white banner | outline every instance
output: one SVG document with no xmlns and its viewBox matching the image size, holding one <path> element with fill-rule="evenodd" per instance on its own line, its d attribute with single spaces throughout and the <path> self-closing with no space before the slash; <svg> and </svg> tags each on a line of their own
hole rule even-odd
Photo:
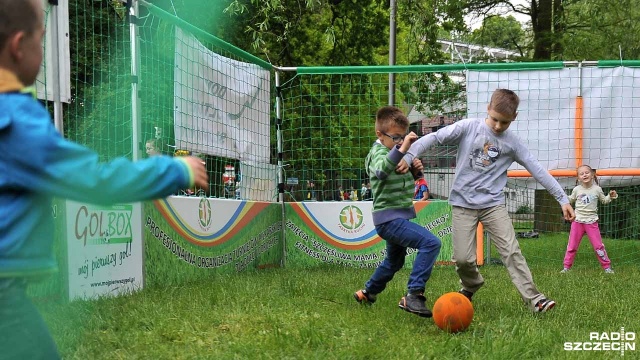
<svg viewBox="0 0 640 360">
<path fill-rule="evenodd" d="M 514 91 L 521 97 L 517 120 L 510 127 L 526 144 L 545 169 L 572 169 L 576 168 L 575 136 L 576 96 L 583 95 L 583 162 L 595 169 L 626 168 L 640 168 L 640 114 L 640 105 L 633 99 L 640 88 L 640 68 L 597 68 L 585 67 L 553 70 L 483 72 L 469 71 L 467 78 L 468 117 L 485 117 L 491 95 L 496 88 L 506 88 Z M 640 181 L 629 177 L 599 177 L 601 186 L 618 185 L 629 185 Z M 563 186 L 570 187 L 575 186 L 575 178 L 559 179 Z M 521 165 L 515 164 L 510 169 L 524 169 Z M 527 180 L 528 187 L 534 183 Z"/>
<path fill-rule="evenodd" d="M 40 66 L 40 70 L 35 83 L 36 93 L 38 98 L 50 101 L 54 101 L 54 87 L 56 83 L 53 77 L 59 77 L 60 85 L 60 100 L 66 103 L 70 103 L 71 98 L 70 83 L 70 58 L 69 35 L 69 26 L 68 1 L 59 1 L 59 5 L 55 6 L 50 5 L 47 0 L 44 0 L 45 21 L 44 56 L 44 60 Z M 54 69 L 54 57 L 58 56 L 55 52 L 53 46 L 53 40 L 57 37 L 59 57 L 58 59 L 59 69 Z M 53 34 L 53 26 L 54 16 L 58 26 L 58 30 L 57 34 Z"/>
<path fill-rule="evenodd" d="M 176 28 L 175 71 L 174 93 L 175 97 L 174 128 L 177 149 L 189 150 L 196 153 L 202 153 L 247 161 L 269 163 L 270 133 L 269 129 L 270 99 L 270 73 L 259 66 L 230 59 L 217 54 L 208 49 L 193 36 Z"/>
<path fill-rule="evenodd" d="M 89 205 L 66 200 L 66 228 L 68 263 L 69 291 L 69 299 L 73 300 L 77 298 L 95 298 L 99 296 L 115 295 L 141 289 L 143 284 L 141 222 L 140 207 L 129 204 L 106 206 Z"/>
</svg>

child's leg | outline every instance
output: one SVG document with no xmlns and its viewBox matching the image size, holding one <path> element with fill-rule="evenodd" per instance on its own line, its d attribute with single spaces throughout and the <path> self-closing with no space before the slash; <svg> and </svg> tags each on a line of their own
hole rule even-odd
<svg viewBox="0 0 640 360">
<path fill-rule="evenodd" d="M 10 278 L 0 278 L 0 339 L 1 359 L 60 359 L 56 345 L 36 307 L 32 303 L 26 294 L 26 284 L 23 280 Z"/>
<path fill-rule="evenodd" d="M 382 227 L 377 227 L 378 233 L 383 238 L 389 243 L 393 243 L 397 247 L 405 249 L 409 247 L 419 249 L 414 261 L 413 268 L 408 281 L 408 288 L 409 292 L 423 292 L 425 289 L 425 285 L 431 274 L 433 266 L 439 253 L 441 244 L 440 240 L 423 227 L 417 224 L 404 219 L 397 219 L 384 224 Z M 373 289 L 366 287 L 373 293 Z M 404 255 L 401 260 L 404 262 Z"/>
<path fill-rule="evenodd" d="M 452 206 L 452 222 L 453 256 L 456 265 L 456 269 L 462 285 L 465 290 L 475 293 L 484 283 L 483 278 L 479 272 L 477 267 L 476 244 L 476 234 L 478 222 L 478 210 L 464 208 L 462 207 Z"/>
<path fill-rule="evenodd" d="M 599 261 L 603 269 L 611 268 L 610 260 L 606 252 L 605 247 L 602 241 L 598 223 L 596 222 L 591 224 L 584 224 L 584 228 L 591 243 Z"/>
<path fill-rule="evenodd" d="M 584 234 L 585 230 L 584 224 L 574 221 L 571 224 L 569 240 L 563 264 L 565 269 L 570 269 L 574 262 L 575 256 L 580 244 L 582 238 Z"/>
<path fill-rule="evenodd" d="M 509 273 L 513 283 L 526 303 L 534 304 L 545 297 L 538 290 L 534 284 L 532 276 L 525 259 L 522 254 L 515 236 L 515 232 L 505 206 L 502 205 L 480 210 L 480 220 L 483 224 L 485 228 L 490 234 L 492 240 L 500 254 L 503 262 Z"/>
<path fill-rule="evenodd" d="M 409 293 L 424 292 L 425 286 L 431 275 L 433 267 L 440 252 L 441 242 L 442 241 L 422 226 L 418 224 L 405 220 L 402 225 L 398 228 L 397 233 L 403 246 L 410 247 L 418 250 L 408 282 L 407 286 Z"/>
<path fill-rule="evenodd" d="M 370 294 L 379 294 L 385 289 L 388 282 L 392 280 L 396 272 L 402 268 L 405 262 L 406 254 L 406 247 L 400 245 L 394 241 L 392 233 L 395 227 L 390 226 L 389 222 L 376 227 L 377 234 L 386 241 L 386 255 L 384 259 L 376 269 L 371 277 L 364 286 Z"/>
</svg>

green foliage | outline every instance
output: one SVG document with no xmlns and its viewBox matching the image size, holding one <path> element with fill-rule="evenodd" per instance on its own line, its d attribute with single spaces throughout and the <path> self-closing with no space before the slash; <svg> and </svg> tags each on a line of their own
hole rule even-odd
<svg viewBox="0 0 640 360">
<path fill-rule="evenodd" d="M 439 64 L 444 63 L 446 59 L 437 41 L 442 30 L 446 32 L 461 31 L 465 29 L 464 20 L 466 1 L 462 0 L 451 0 L 447 1 L 439 0 L 420 1 L 416 0 L 399 0 L 398 5 L 398 20 L 401 36 L 398 52 L 406 57 L 406 64 Z"/>
<path fill-rule="evenodd" d="M 97 151 L 103 161 L 118 156 L 131 155 L 131 96 L 129 27 L 119 14 L 119 9 L 108 2 L 71 2 L 69 6 L 70 22 L 70 38 L 74 40 L 70 42 L 71 62 L 71 86 L 72 98 L 64 113 L 65 132 L 66 136 Z"/>
<path fill-rule="evenodd" d="M 533 209 L 532 209 L 527 205 L 526 204 L 524 205 L 519 206 L 515 213 L 518 214 L 529 214 L 533 213 Z"/>
<path fill-rule="evenodd" d="M 619 239 L 636 239 L 640 238 L 640 185 L 637 185 L 614 189 L 619 193 L 619 198 L 606 205 L 599 205 L 600 229 L 604 236 Z M 607 193 L 611 189 L 602 189 Z"/>
<path fill-rule="evenodd" d="M 294 176 L 304 180 L 316 180 L 316 189 L 330 192 L 342 184 L 346 189 L 352 186 L 358 187 L 365 177 L 364 170 L 364 159 L 375 138 L 373 127 L 376 109 L 382 104 L 378 95 L 386 87 L 387 83 L 379 83 L 376 74 L 354 74 L 352 75 L 313 75 L 294 78 L 283 90 L 287 95 L 289 89 L 294 90 L 292 95 L 285 96 L 283 134 L 285 162 L 291 166 L 287 170 L 287 176 Z"/>
<path fill-rule="evenodd" d="M 469 0 L 465 6 L 465 10 L 473 14 L 486 16 L 490 19 L 495 17 L 506 16 L 508 11 L 514 11 L 531 16 L 531 35 L 533 42 L 526 41 L 518 47 L 525 55 L 536 46 L 535 60 L 548 60 L 555 59 L 569 61 L 619 59 L 621 55 L 625 59 L 637 59 L 640 55 L 640 28 L 640 11 L 637 0 L 567 0 L 563 1 L 535 0 L 522 1 L 508 0 Z M 505 36 L 511 35 L 506 29 L 500 35 Z"/>
<path fill-rule="evenodd" d="M 567 27 L 563 37 L 563 60 L 603 60 L 620 59 L 621 55 L 625 59 L 640 59 L 640 8 L 637 0 L 585 0 L 583 1 L 567 1 L 564 7 Z"/>
<path fill-rule="evenodd" d="M 501 16 L 492 16 L 484 19 L 482 26 L 471 33 L 469 39 L 472 43 L 487 46 L 518 51 L 522 52 L 522 45 L 525 33 L 520 23 L 512 16 L 503 17 Z"/>
</svg>

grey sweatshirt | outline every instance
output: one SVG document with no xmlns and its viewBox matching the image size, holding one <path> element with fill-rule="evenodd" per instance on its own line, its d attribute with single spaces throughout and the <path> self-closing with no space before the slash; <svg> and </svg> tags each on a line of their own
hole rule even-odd
<svg viewBox="0 0 640 360">
<path fill-rule="evenodd" d="M 462 120 L 420 138 L 411 147 L 403 159 L 410 165 L 413 158 L 423 153 L 432 146 L 436 144 L 445 145 L 458 145 L 456 172 L 449 199 L 450 205 L 473 209 L 483 209 L 504 204 L 503 189 L 507 182 L 507 170 L 514 161 L 526 168 L 536 181 L 542 184 L 557 201 L 562 205 L 569 203 L 568 197 L 560 185 L 541 165 L 532 155 L 518 136 L 508 129 L 500 134 L 494 133 L 481 117 Z"/>
</svg>

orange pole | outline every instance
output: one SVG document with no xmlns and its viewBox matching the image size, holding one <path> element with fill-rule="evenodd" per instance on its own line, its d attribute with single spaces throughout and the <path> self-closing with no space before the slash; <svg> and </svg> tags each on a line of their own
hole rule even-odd
<svg viewBox="0 0 640 360">
<path fill-rule="evenodd" d="M 567 170 L 550 170 L 549 172 L 552 176 L 557 177 L 575 177 L 576 175 L 576 171 L 575 169 Z M 507 172 L 508 177 L 517 177 L 515 178 L 531 177 L 531 174 L 526 170 L 511 170 Z"/>
<path fill-rule="evenodd" d="M 640 168 L 613 168 L 609 169 L 596 169 L 596 175 L 601 176 L 640 176 Z M 576 169 L 557 169 L 555 170 L 550 170 L 549 172 L 552 176 L 557 177 L 576 177 Z M 531 175 L 528 171 L 524 170 L 511 170 L 507 172 L 508 177 L 515 178 L 524 178 L 531 177 Z"/>
<path fill-rule="evenodd" d="M 484 234 L 483 227 L 482 223 L 478 223 L 477 231 L 476 236 L 476 247 L 477 265 L 483 265 L 484 263 Z"/>
<path fill-rule="evenodd" d="M 640 176 L 640 169 L 630 168 L 628 169 L 597 169 L 596 171 L 596 175 L 601 176 Z"/>
<path fill-rule="evenodd" d="M 575 129 L 575 146 L 576 168 L 581 167 L 583 160 L 583 130 L 584 126 L 583 115 L 583 100 L 582 96 L 577 96 L 576 99 Z"/>
</svg>

